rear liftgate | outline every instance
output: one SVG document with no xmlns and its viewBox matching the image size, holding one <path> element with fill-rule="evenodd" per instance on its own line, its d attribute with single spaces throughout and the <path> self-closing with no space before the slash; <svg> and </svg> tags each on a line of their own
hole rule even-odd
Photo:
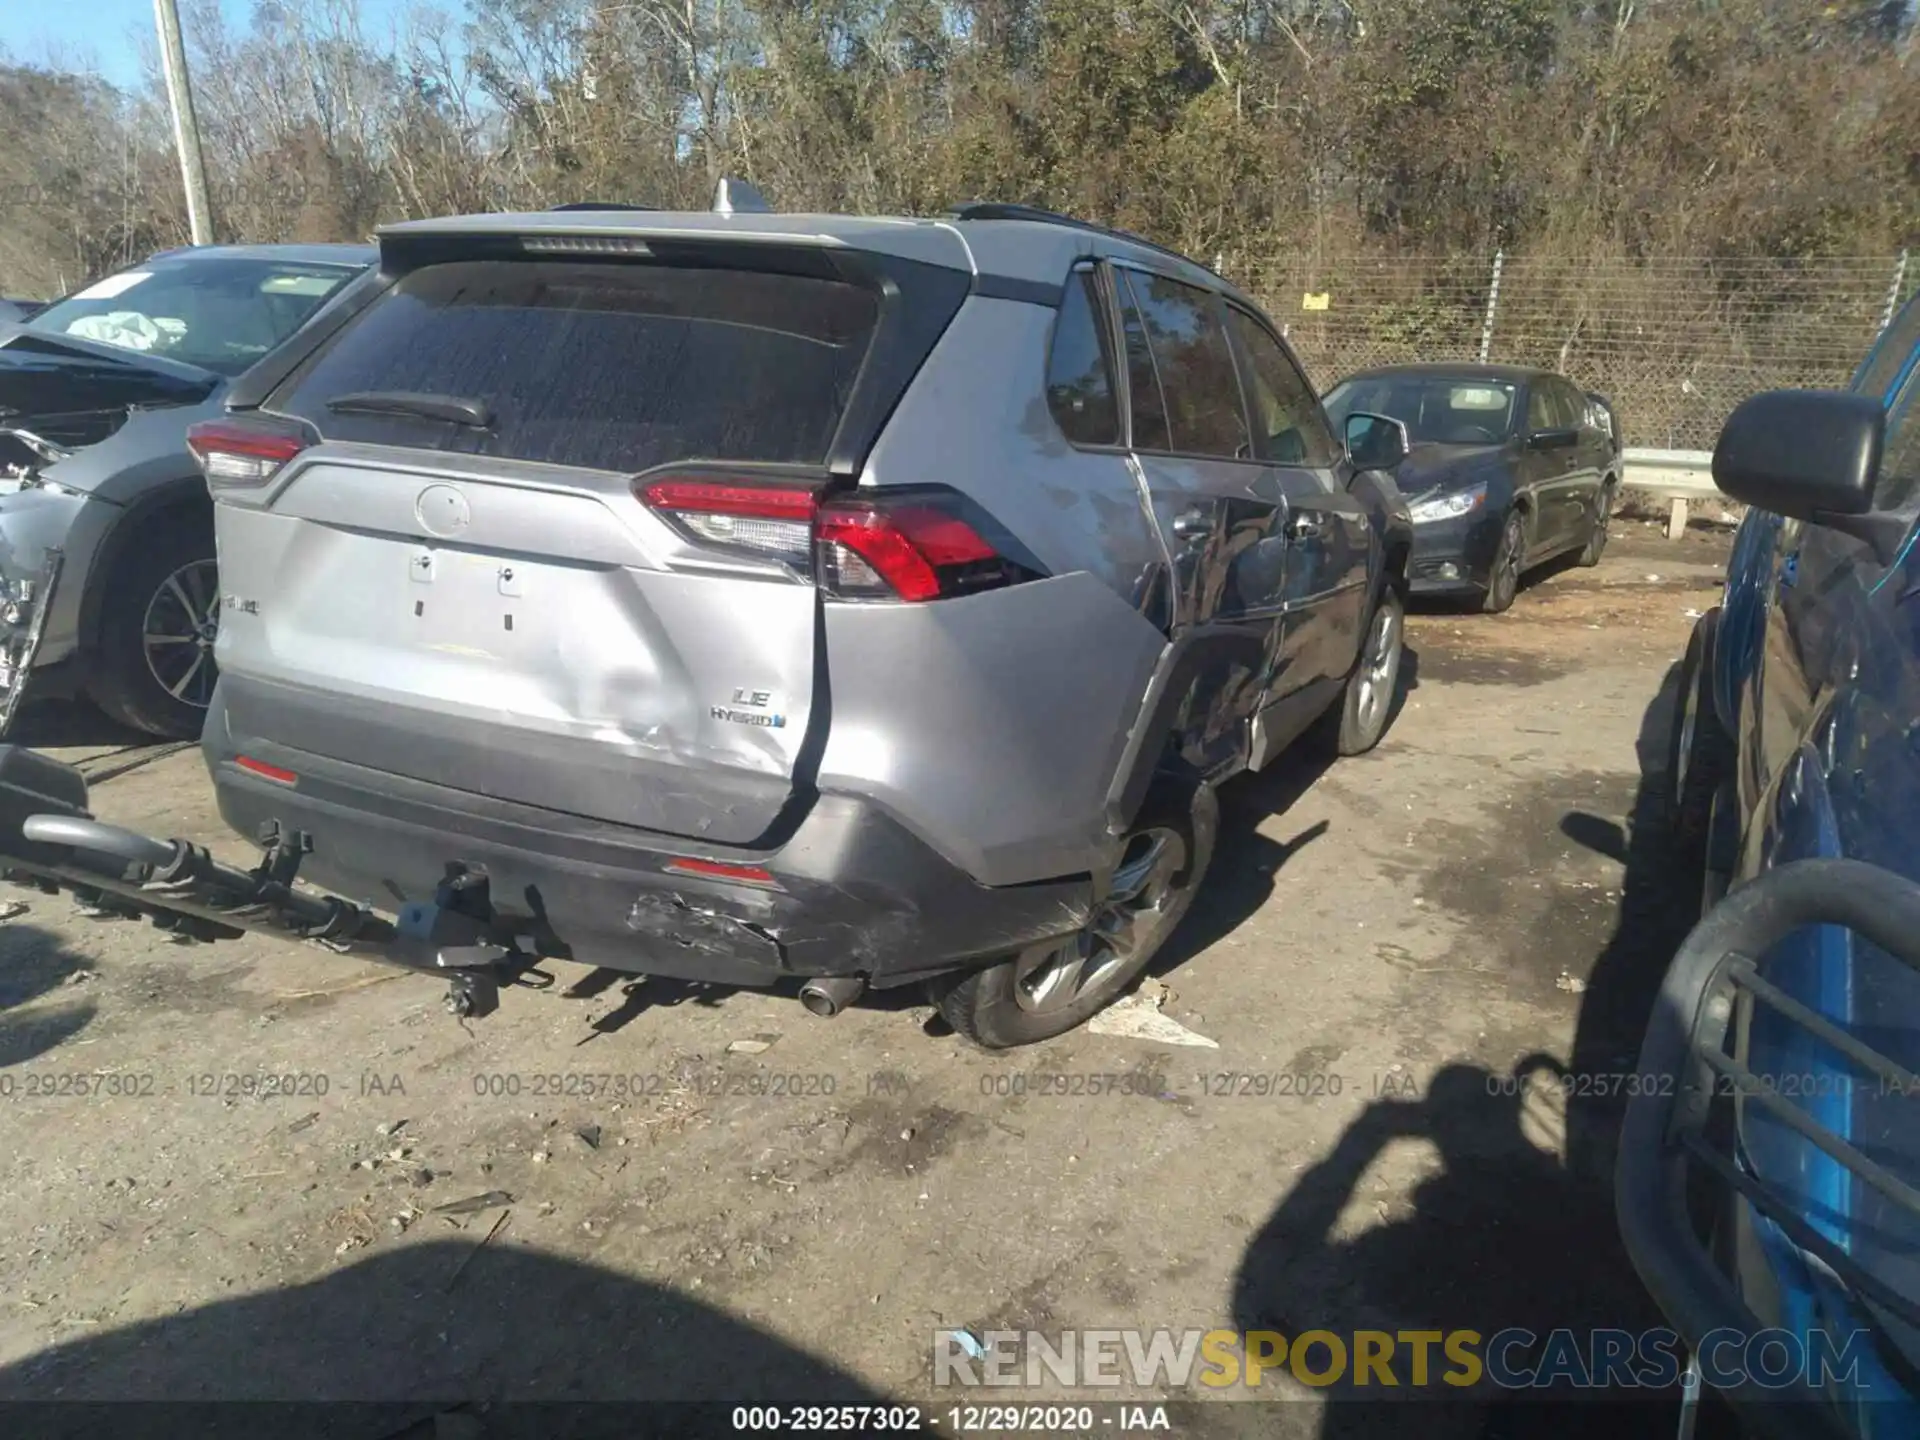
<svg viewBox="0 0 1920 1440">
<path fill-rule="evenodd" d="M 269 837 L 260 863 L 248 871 L 216 861 L 205 848 L 182 839 L 158 839 L 97 820 L 88 811 L 87 779 L 74 767 L 21 747 L 0 744 L 0 876 L 53 894 L 66 888 L 77 901 L 109 914 L 148 917 L 155 926 L 189 942 L 233 939 L 250 930 L 318 942 L 336 953 L 447 977 L 447 1010 L 459 1018 L 481 1018 L 497 1009 L 501 986 L 519 983 L 543 988 L 552 978 L 537 970 L 527 921 L 510 928 L 495 918 L 486 875 L 452 864 L 431 902 L 405 904 L 394 921 L 345 899 L 295 890 L 294 880 L 309 843 L 301 831 L 284 831 Z"/>
</svg>

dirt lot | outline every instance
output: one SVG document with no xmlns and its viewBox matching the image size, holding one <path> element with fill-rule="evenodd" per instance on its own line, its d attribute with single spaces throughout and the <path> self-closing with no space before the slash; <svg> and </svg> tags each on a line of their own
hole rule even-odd
<svg viewBox="0 0 1920 1440">
<path fill-rule="evenodd" d="M 1686 923 L 1685 899 L 1665 865 L 1645 772 L 1661 762 L 1670 671 L 1695 612 L 1713 604 L 1727 537 L 1708 531 L 1676 545 L 1629 524 L 1598 572 L 1567 569 L 1533 582 L 1507 617 L 1425 612 L 1411 620 L 1406 708 L 1377 753 L 1327 769 L 1295 760 L 1229 788 L 1213 876 L 1165 964 L 1166 1014 L 1219 1044 L 1203 1050 L 1081 1033 L 1032 1051 L 988 1055 L 941 1031 L 916 994 L 816 1021 L 786 995 L 703 991 L 562 967 L 553 992 L 520 992 L 470 1032 L 444 1014 L 433 982 L 262 939 L 194 948 L 40 895 L 0 938 L 0 1272 L 0 1399 L 319 1398 L 420 1402 L 333 1434 L 450 1434 L 405 1419 L 472 1400 L 929 1395 L 934 1331 L 1110 1327 L 1325 1329 L 1651 1324 L 1609 1215 L 1612 1109 L 1550 1082 L 1630 1069 L 1651 988 Z M 99 812 L 141 828 L 208 838 L 220 833 L 196 752 L 170 754 L 98 784 Z M 1366 1412 L 1269 1376 L 1267 1405 L 1223 1407 L 1182 1427 L 1298 1436 L 1359 1434 Z M 22 738 L 105 773 L 129 759 L 96 719 L 64 711 L 29 715 Z M 1476 1403 L 1421 1407 L 1420 1434 L 1510 1434 L 1501 1410 Z M 434 1208 L 492 1190 L 512 1201 L 455 1217 Z M 1548 1080 L 1514 1097 L 1515 1074 Z"/>
</svg>

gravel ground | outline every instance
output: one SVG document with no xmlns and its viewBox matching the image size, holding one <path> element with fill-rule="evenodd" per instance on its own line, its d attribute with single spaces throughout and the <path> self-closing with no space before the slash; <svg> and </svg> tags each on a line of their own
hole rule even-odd
<svg viewBox="0 0 1920 1440">
<path fill-rule="evenodd" d="M 0 938 L 0 1271 L 0 1399 L 352 1399 L 396 1402 L 332 1434 L 449 1434 L 405 1418 L 484 1399 L 930 1397 L 932 1336 L 941 1329 L 1500 1327 L 1655 1323 L 1619 1246 L 1609 1204 L 1613 1106 L 1550 1082 L 1630 1069 L 1653 986 L 1688 920 L 1686 887 L 1665 863 L 1648 776 L 1662 755 L 1672 673 L 1694 613 L 1715 603 L 1726 532 L 1695 532 L 1677 544 L 1627 523 L 1600 568 L 1536 576 L 1506 617 L 1428 610 L 1410 620 L 1405 708 L 1376 753 L 1329 768 L 1294 757 L 1228 788 L 1213 875 L 1159 971 L 1166 1015 L 1219 1045 L 1205 1050 L 1080 1032 L 1031 1051 L 989 1055 L 943 1031 L 919 996 L 885 997 L 825 1023 L 782 994 L 712 991 L 558 966 L 551 991 L 510 993 L 500 1014 L 467 1029 L 443 1013 L 434 983 L 259 937 L 199 948 L 35 894 Z M 70 707 L 28 713 L 19 738 L 93 770 L 100 814 L 142 828 L 209 839 L 221 834 L 197 754 L 134 749 L 96 717 Z M 1271 1378 L 1262 1405 L 1217 1406 L 1182 1425 L 1301 1437 L 1409 1431 L 1404 1422 Z M 1422 1435 L 1513 1433 L 1516 1412 L 1476 1398 L 1420 1409 Z M 436 1208 L 495 1191 L 511 1197 L 461 1215 Z"/>
</svg>

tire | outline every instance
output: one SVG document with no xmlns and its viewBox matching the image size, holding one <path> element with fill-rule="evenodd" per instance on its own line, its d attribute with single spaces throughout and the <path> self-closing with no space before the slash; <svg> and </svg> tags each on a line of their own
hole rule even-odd
<svg viewBox="0 0 1920 1440">
<path fill-rule="evenodd" d="M 1737 849 L 1737 841 L 1733 846 L 1722 847 L 1719 843 L 1723 813 L 1729 815 L 1737 803 L 1730 780 L 1722 780 L 1709 806 L 1708 838 L 1703 848 L 1701 898 L 1700 912 L 1704 917 L 1730 890 L 1735 855 L 1716 855 L 1717 848 Z"/>
<path fill-rule="evenodd" d="M 194 740 L 201 734 L 216 675 L 211 643 L 218 617 L 218 586 L 211 526 L 204 520 L 188 514 L 157 516 L 137 547 L 130 547 L 106 582 L 98 645 L 87 687 L 88 696 L 111 718 L 134 729 L 169 738 Z"/>
<path fill-rule="evenodd" d="M 1364 754 L 1380 743 L 1392 718 L 1404 643 L 1404 599 L 1390 584 L 1370 614 L 1360 656 L 1339 700 L 1321 721 L 1323 742 L 1342 757 Z"/>
<path fill-rule="evenodd" d="M 997 964 L 933 982 L 934 1000 L 952 1028 L 984 1048 L 1003 1049 L 1042 1041 L 1072 1030 L 1119 997 L 1152 961 L 1189 907 L 1209 865 L 1218 828 L 1218 803 L 1212 787 L 1170 779 L 1155 782 L 1136 817 L 1116 872 L 1115 894 L 1096 908 L 1086 927 L 1071 938 L 1034 945 Z M 1137 928 L 1123 954 L 1109 944 L 1103 956 L 1103 925 L 1109 933 L 1117 916 L 1130 910 Z M 1117 900 L 1131 863 L 1151 866 L 1131 899 Z M 1074 983 L 1074 952 L 1079 954 L 1078 986 L 1068 991 L 1050 987 Z M 1163 848 L 1157 865 L 1146 859 L 1157 844 Z M 1150 911 L 1137 906 L 1148 895 L 1157 896 Z"/>
<path fill-rule="evenodd" d="M 1609 524 L 1616 491 L 1615 483 L 1610 478 L 1603 485 L 1600 491 L 1592 529 L 1577 561 L 1581 567 L 1592 568 L 1599 564 L 1606 547 L 1609 536 Z"/>
<path fill-rule="evenodd" d="M 1712 694 L 1714 644 L 1720 612 L 1716 607 L 1697 622 L 1681 665 L 1676 706 L 1669 738 L 1665 795 L 1669 832 L 1689 860 L 1703 860 L 1711 828 L 1715 794 L 1733 771 L 1735 744 L 1721 723 Z"/>
<path fill-rule="evenodd" d="M 1511 607 L 1517 594 L 1526 541 L 1526 520 L 1524 512 L 1516 507 L 1508 513 L 1490 570 L 1487 590 L 1481 607 L 1488 614 L 1502 613 Z"/>
</svg>

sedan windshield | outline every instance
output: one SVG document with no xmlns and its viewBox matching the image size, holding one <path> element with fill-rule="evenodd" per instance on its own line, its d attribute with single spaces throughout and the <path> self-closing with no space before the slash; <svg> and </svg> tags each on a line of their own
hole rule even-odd
<svg viewBox="0 0 1920 1440">
<path fill-rule="evenodd" d="M 193 365 L 226 376 L 236 376 L 298 329 L 320 304 L 356 273 L 351 267 L 247 258 L 183 256 L 156 260 L 98 281 L 30 318 L 28 330 L 75 337 Z"/>
<path fill-rule="evenodd" d="M 1360 412 L 1382 414 L 1405 423 L 1412 442 L 1471 445 L 1500 444 L 1511 436 L 1515 422 L 1515 387 L 1505 383 L 1438 376 L 1377 375 L 1355 377 L 1333 388 L 1323 402 L 1338 432 L 1349 413 Z"/>
</svg>

